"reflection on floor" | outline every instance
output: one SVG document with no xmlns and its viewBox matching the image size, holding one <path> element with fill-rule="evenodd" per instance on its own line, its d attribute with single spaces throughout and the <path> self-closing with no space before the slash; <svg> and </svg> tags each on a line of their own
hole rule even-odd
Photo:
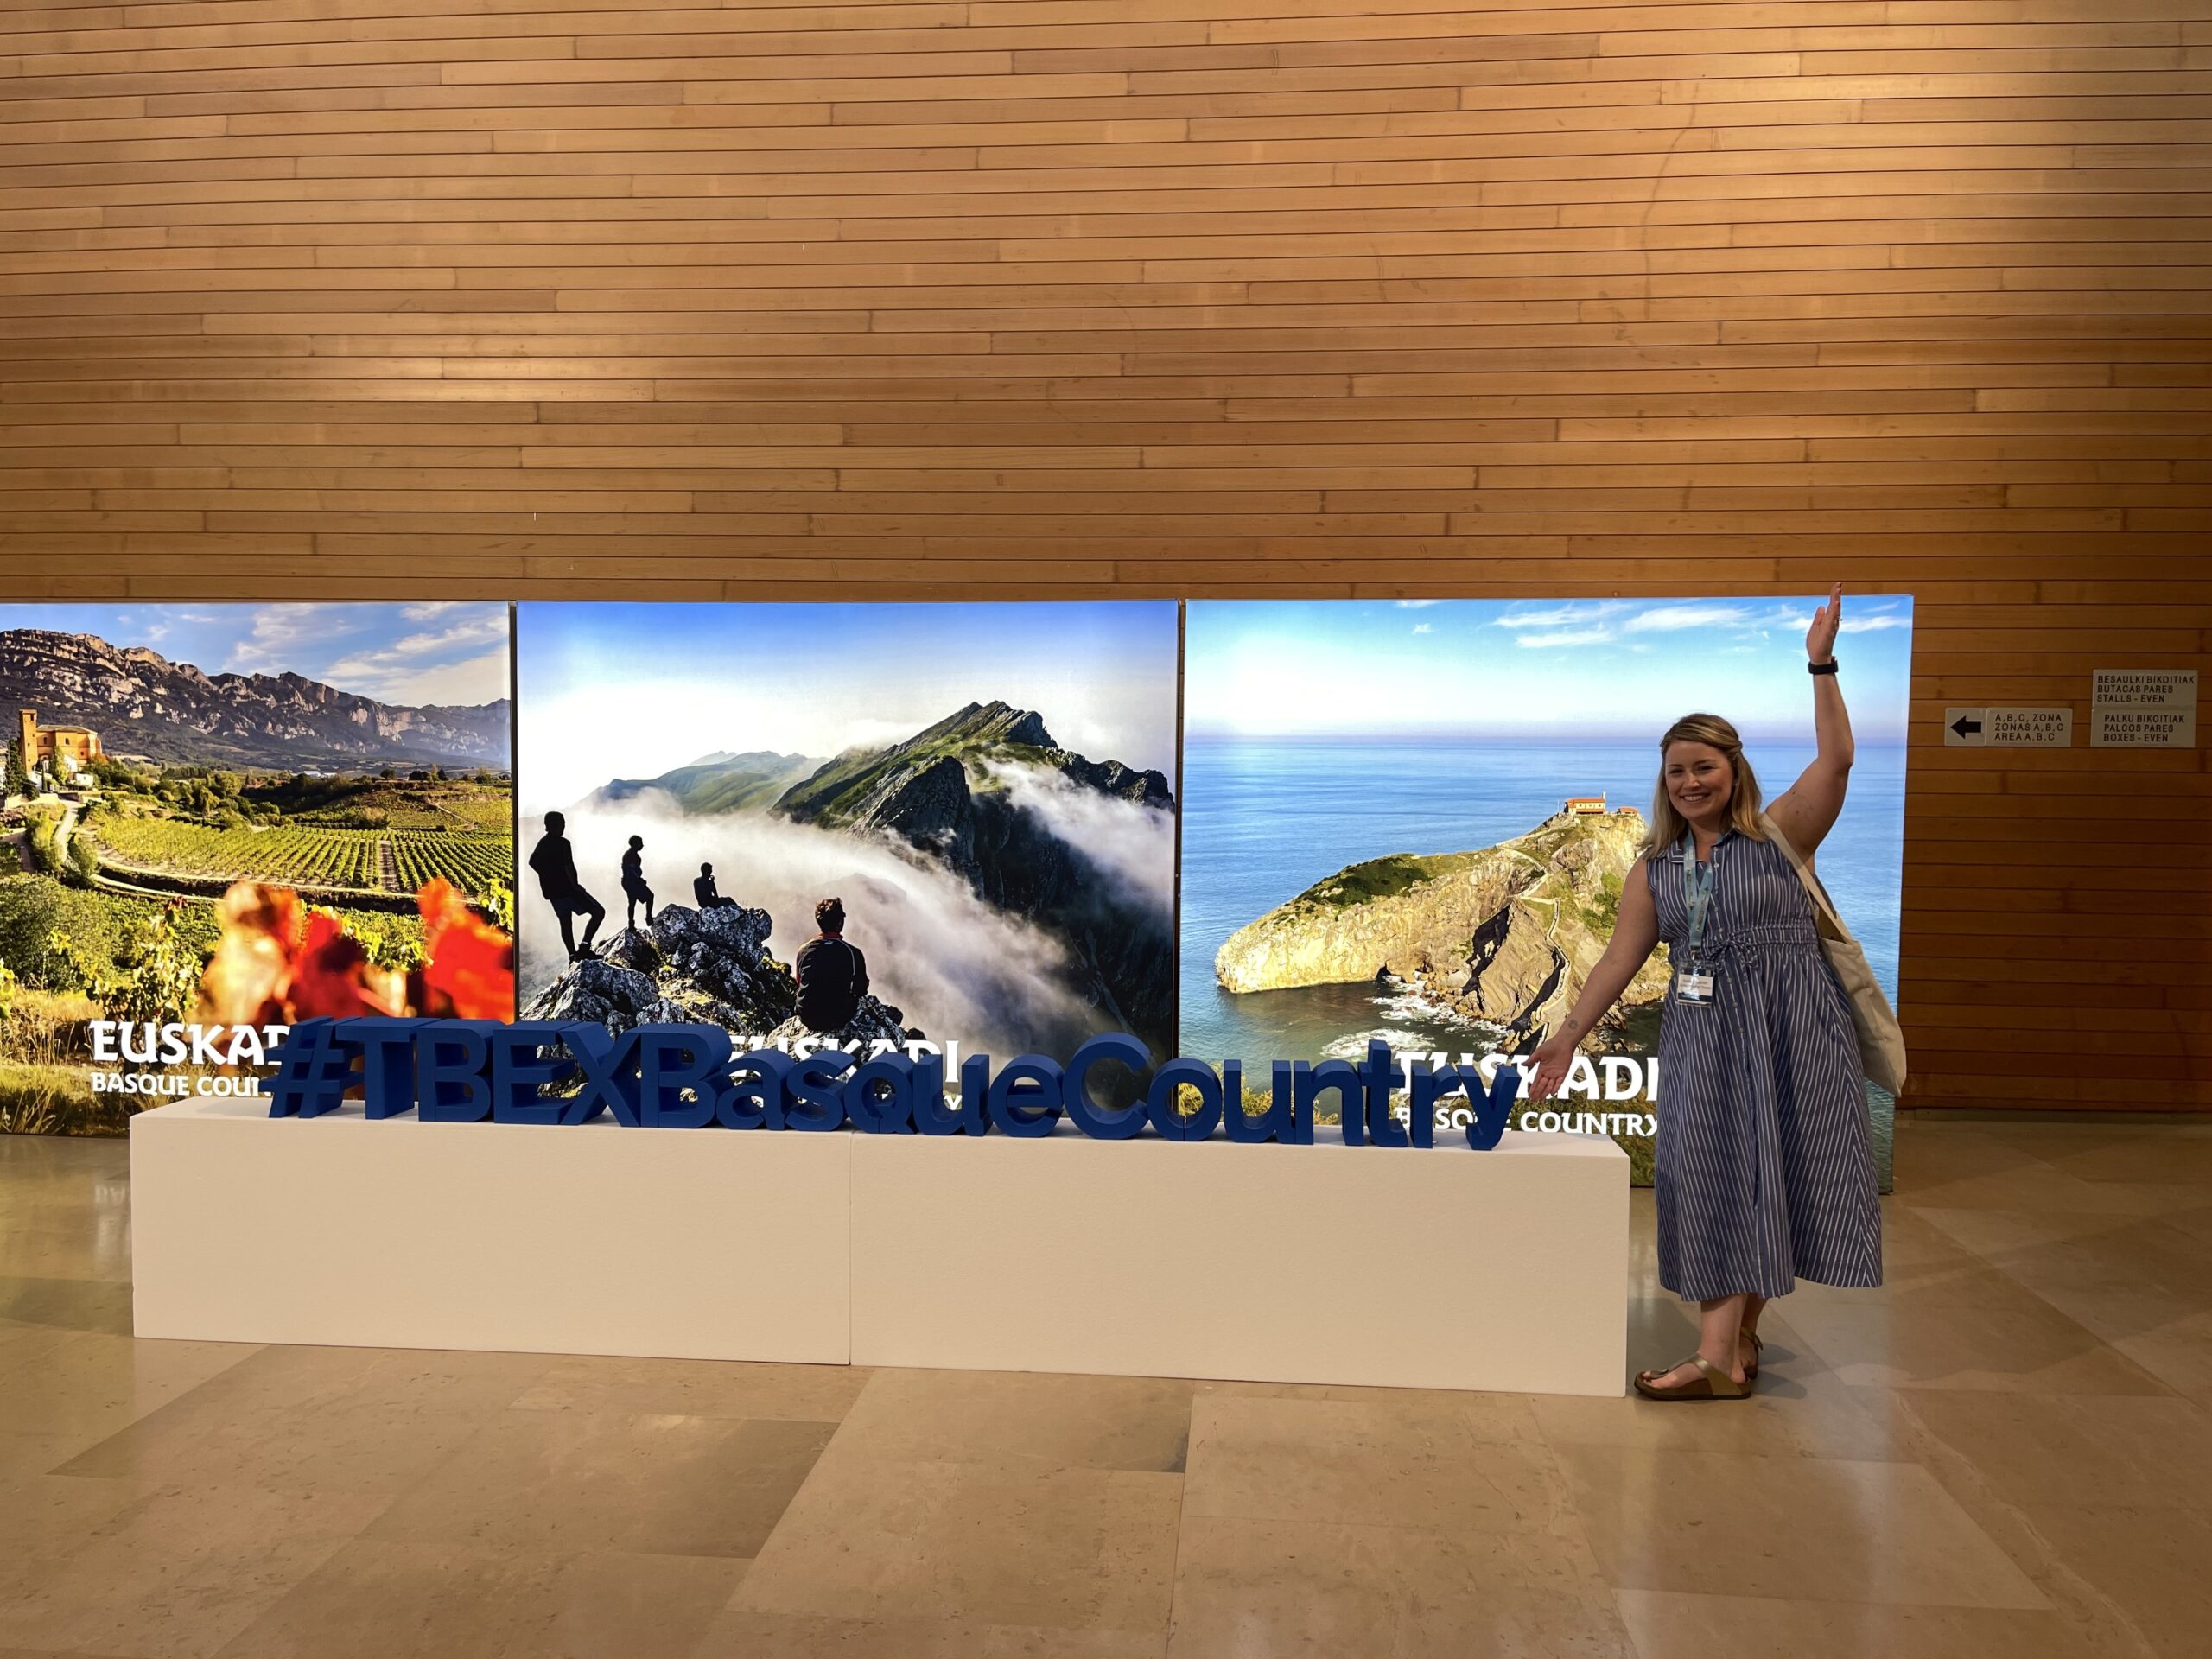
<svg viewBox="0 0 2212 1659">
<path fill-rule="evenodd" d="M 0 1656 L 1184 1656 L 1561 1655 L 1922 1656 L 2202 1655 L 2212 1624 L 2212 1128 L 2003 1122 L 1906 1122 L 1887 1217 L 1890 1284 L 1879 1292 L 1806 1289 L 1776 1309 L 1760 1397 L 1739 1406 L 1005 1375 L 137 1342 L 129 1336 L 128 1181 L 122 1144 L 0 1137 Z M 1631 1358 L 1669 1362 L 1693 1345 L 1688 1320 L 1651 1281 L 1649 1194 L 1637 1194 Z"/>
</svg>

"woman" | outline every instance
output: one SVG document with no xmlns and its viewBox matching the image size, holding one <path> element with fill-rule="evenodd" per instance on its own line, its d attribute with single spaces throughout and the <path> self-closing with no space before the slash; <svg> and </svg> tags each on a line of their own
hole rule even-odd
<svg viewBox="0 0 2212 1659">
<path fill-rule="evenodd" d="M 642 837 L 633 834 L 628 840 L 627 848 L 621 859 L 621 884 L 627 901 L 626 925 L 631 930 L 636 927 L 636 906 L 641 901 L 646 906 L 646 926 L 652 926 L 654 914 L 654 894 L 642 874 Z"/>
<path fill-rule="evenodd" d="M 1673 967 L 1661 1034 L 1656 1192 L 1661 1283 L 1701 1306 L 1698 1351 L 1675 1366 L 1636 1377 L 1637 1392 L 1653 1399 L 1746 1398 L 1758 1371 L 1759 1318 L 1768 1299 L 1790 1292 L 1796 1279 L 1865 1287 L 1881 1283 L 1880 1224 L 1860 1061 L 1850 1007 L 1818 944 L 1811 899 L 1761 816 L 1759 788 L 1733 726 L 1713 715 L 1692 715 L 1667 731 L 1650 831 L 1626 880 L 1615 931 L 1566 1023 L 1535 1051 L 1535 1096 L 1556 1094 L 1576 1050 L 1663 938 Z M 1842 609 L 1840 583 L 1815 615 L 1806 642 L 1815 690 L 1816 758 L 1767 811 L 1767 820 L 1808 861 L 1841 811 L 1854 750 L 1833 653 Z"/>
</svg>

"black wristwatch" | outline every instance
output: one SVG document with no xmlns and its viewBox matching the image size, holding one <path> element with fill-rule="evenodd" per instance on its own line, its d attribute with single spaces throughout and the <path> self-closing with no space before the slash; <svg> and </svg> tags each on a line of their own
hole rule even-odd
<svg viewBox="0 0 2212 1659">
<path fill-rule="evenodd" d="M 1817 676 L 1825 675 L 1833 676 L 1838 673 L 1838 661 L 1833 658 L 1824 663 L 1808 662 L 1808 673 Z"/>
</svg>

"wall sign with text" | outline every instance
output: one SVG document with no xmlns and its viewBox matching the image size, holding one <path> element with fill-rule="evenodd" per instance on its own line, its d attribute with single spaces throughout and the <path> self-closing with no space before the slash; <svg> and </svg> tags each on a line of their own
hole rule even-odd
<svg viewBox="0 0 2212 1659">
<path fill-rule="evenodd" d="M 2127 747 L 2193 748 L 2196 742 L 2198 672 L 2196 669 L 2139 670 L 2101 669 L 2093 671 L 2091 747 Z"/>
</svg>

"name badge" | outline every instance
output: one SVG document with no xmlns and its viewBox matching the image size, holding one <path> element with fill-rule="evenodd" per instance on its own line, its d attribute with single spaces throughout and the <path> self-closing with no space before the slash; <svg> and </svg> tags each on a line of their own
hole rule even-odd
<svg viewBox="0 0 2212 1659">
<path fill-rule="evenodd" d="M 1714 992 L 1714 976 L 1687 971 L 1677 975 L 1676 991 L 1678 1000 L 1684 1002 L 1704 1003 L 1712 1001 Z"/>
</svg>

